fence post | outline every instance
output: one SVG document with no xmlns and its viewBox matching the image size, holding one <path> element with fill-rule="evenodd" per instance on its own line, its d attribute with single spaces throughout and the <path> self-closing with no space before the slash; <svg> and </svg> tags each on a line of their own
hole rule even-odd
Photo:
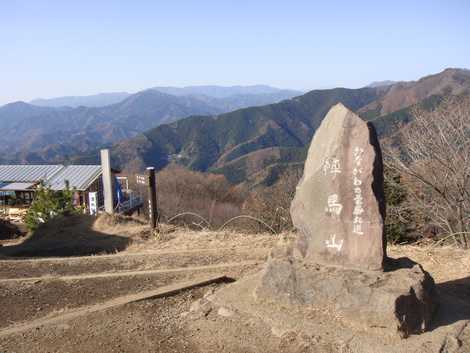
<svg viewBox="0 0 470 353">
<path fill-rule="evenodd" d="M 149 217 L 150 225 L 152 229 L 155 229 L 157 225 L 157 208 L 156 191 L 156 187 L 155 168 L 153 167 L 149 167 L 147 168 L 148 176 L 148 185 L 149 207 Z"/>
</svg>

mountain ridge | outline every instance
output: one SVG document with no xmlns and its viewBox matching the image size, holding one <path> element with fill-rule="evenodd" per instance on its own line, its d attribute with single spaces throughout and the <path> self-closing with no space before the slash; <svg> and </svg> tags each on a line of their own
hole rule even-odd
<svg viewBox="0 0 470 353">
<path fill-rule="evenodd" d="M 341 102 L 366 120 L 372 121 L 382 137 L 392 133 L 400 124 L 409 122 L 411 118 L 410 107 L 416 104 L 436 105 L 446 95 L 470 94 L 470 71 L 458 69 L 447 69 L 439 73 L 426 76 L 416 81 L 402 82 L 387 86 L 373 87 L 365 87 L 357 89 L 337 88 L 325 90 L 314 90 L 290 99 L 271 104 L 239 109 L 225 113 L 197 114 L 152 128 L 116 143 L 104 143 L 94 148 L 84 148 L 78 153 L 66 150 L 66 144 L 52 144 L 37 155 L 33 154 L 25 157 L 31 159 L 62 153 L 65 160 L 74 163 L 95 163 L 99 161 L 99 147 L 111 147 L 112 162 L 129 171 L 140 171 L 149 165 L 161 169 L 170 163 L 177 163 L 195 170 L 222 173 L 233 183 L 249 182 L 255 185 L 272 182 L 283 170 L 300 166 L 303 160 L 306 148 L 325 115 L 332 105 Z M 97 132 L 97 136 L 111 132 L 105 126 Z M 151 91 L 140 94 L 160 96 L 165 94 Z M 135 96 L 129 102 L 140 98 Z"/>
<path fill-rule="evenodd" d="M 120 102 L 102 107 L 45 107 L 32 105 L 24 102 L 18 102 L 10 103 L 0 107 L 0 127 L 5 135 L 3 148 L 5 152 L 4 160 L 19 162 L 41 161 L 46 162 L 55 162 L 70 155 L 81 153 L 98 146 L 110 144 L 122 139 L 128 138 L 153 127 L 195 114 L 206 115 L 218 114 L 244 107 L 254 105 L 260 105 L 289 98 L 294 92 L 277 91 L 277 93 L 240 96 L 236 95 L 224 98 L 219 98 L 196 96 L 177 96 L 168 94 L 152 89 L 148 89 L 131 95 Z M 58 151 L 55 156 L 52 151 Z"/>
<path fill-rule="evenodd" d="M 38 106 L 57 107 L 70 107 L 75 108 L 80 106 L 91 107 L 100 107 L 120 102 L 126 98 L 131 95 L 131 93 L 125 92 L 105 92 L 91 95 L 77 96 L 65 96 L 49 98 L 37 98 L 30 101 L 27 103 Z"/>
<path fill-rule="evenodd" d="M 112 156 L 116 163 L 130 170 L 140 170 L 149 165 L 162 168 L 169 163 L 178 163 L 195 170 L 222 173 L 232 182 L 239 183 L 254 176 L 270 166 L 274 166 L 278 169 L 300 162 L 305 149 L 329 108 L 340 101 L 366 120 L 373 120 L 383 137 L 402 122 L 408 122 L 410 118 L 409 107 L 419 103 L 438 100 L 446 95 L 468 94 L 470 87 L 470 71 L 464 70 L 448 69 L 440 73 L 423 77 L 419 80 L 410 82 L 400 82 L 391 86 L 367 87 L 356 89 L 337 88 L 328 90 L 315 90 L 289 100 L 264 106 L 245 108 L 232 112 L 211 116 L 194 116 L 183 119 L 148 130 L 134 138 L 120 142 L 112 147 Z M 85 159 L 94 158 L 92 154 L 88 154 Z M 259 168 L 253 167 L 258 162 Z"/>
<path fill-rule="evenodd" d="M 282 89 L 266 85 L 241 85 L 229 86 L 207 85 L 193 85 L 191 86 L 178 87 L 170 86 L 157 86 L 139 91 L 140 92 L 145 91 L 149 89 L 172 95 L 181 96 L 205 96 L 213 98 L 227 98 L 231 96 L 235 96 L 279 94 L 281 91 L 286 96 L 302 95 L 304 92 L 298 90 Z M 48 98 L 35 98 L 27 103 L 37 106 L 61 108 L 59 107 L 70 107 L 74 108 L 82 106 L 87 107 L 102 107 L 120 102 L 132 95 L 132 93 L 124 92 L 104 92 L 90 95 L 70 96 L 63 96 Z"/>
</svg>

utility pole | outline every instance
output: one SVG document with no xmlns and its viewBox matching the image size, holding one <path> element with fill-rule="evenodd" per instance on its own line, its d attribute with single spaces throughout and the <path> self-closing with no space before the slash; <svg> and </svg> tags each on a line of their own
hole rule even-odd
<svg viewBox="0 0 470 353">
<path fill-rule="evenodd" d="M 157 225 L 157 207 L 156 190 L 156 186 L 155 167 L 147 167 L 148 178 L 148 182 L 149 214 L 149 220 L 151 229 L 155 229 Z"/>
</svg>

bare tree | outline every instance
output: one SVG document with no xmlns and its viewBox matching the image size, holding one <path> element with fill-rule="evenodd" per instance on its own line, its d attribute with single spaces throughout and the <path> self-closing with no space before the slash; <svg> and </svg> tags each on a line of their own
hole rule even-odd
<svg viewBox="0 0 470 353">
<path fill-rule="evenodd" d="M 261 187 L 251 193 L 251 195 L 245 203 L 243 211 L 255 217 L 264 221 L 272 229 L 277 233 L 290 230 L 293 228 L 290 212 L 290 206 L 295 194 L 296 188 L 302 175 L 302 169 L 297 166 L 292 166 L 283 172 L 275 184 L 269 187 Z M 259 230 L 266 230 L 264 227 Z"/>
<path fill-rule="evenodd" d="M 400 173 L 407 187 L 410 199 L 409 206 L 416 216 L 429 225 L 435 227 L 441 235 L 454 238 L 460 246 L 467 248 L 469 244 L 467 238 L 470 234 L 470 97 L 452 97 L 446 99 L 433 110 L 428 110 L 418 107 L 412 111 L 413 121 L 400 129 L 398 137 L 399 143 L 390 144 L 384 149 L 385 161 L 388 167 Z"/>
<path fill-rule="evenodd" d="M 230 218 L 240 215 L 240 211 L 244 198 L 244 192 L 229 183 L 223 175 L 191 171 L 180 166 L 172 165 L 157 173 L 157 190 L 159 211 L 164 218 L 170 219 L 179 214 L 183 214 L 194 220 L 192 215 L 196 214 L 204 219 L 209 224 L 215 226 L 219 226 L 225 223 Z M 183 221 L 181 217 L 177 219 Z"/>
</svg>

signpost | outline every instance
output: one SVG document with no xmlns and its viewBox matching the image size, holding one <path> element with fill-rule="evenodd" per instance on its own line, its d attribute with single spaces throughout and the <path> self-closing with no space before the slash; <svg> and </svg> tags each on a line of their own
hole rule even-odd
<svg viewBox="0 0 470 353">
<path fill-rule="evenodd" d="M 151 228 L 155 230 L 157 223 L 157 207 L 156 192 L 156 188 L 155 167 L 148 167 L 147 170 L 148 175 L 147 176 L 148 193 L 149 198 L 148 203 L 149 201 L 149 219 Z"/>
</svg>

